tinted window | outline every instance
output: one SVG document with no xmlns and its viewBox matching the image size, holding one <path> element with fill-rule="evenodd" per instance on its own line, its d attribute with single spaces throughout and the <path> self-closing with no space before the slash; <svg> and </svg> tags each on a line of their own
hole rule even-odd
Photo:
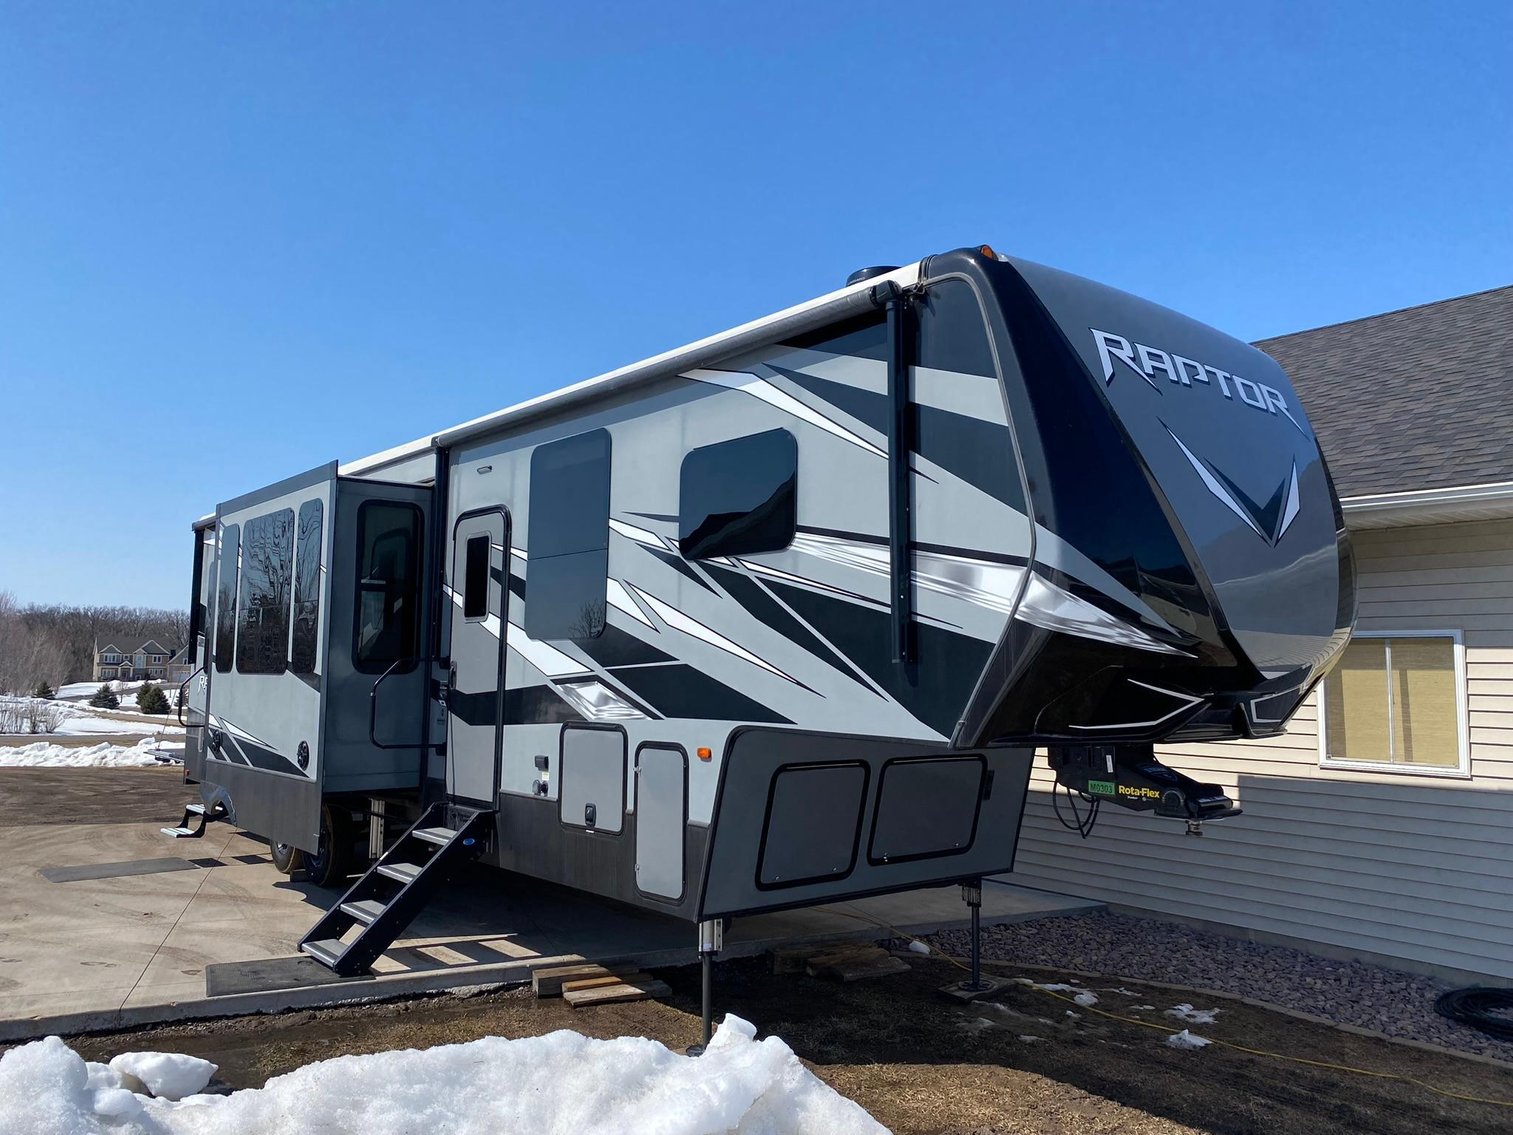
<svg viewBox="0 0 1513 1135">
<path fill-rule="evenodd" d="M 490 537 L 486 534 L 468 537 L 465 547 L 465 569 L 463 605 L 465 619 L 482 619 L 488 615 L 488 590 L 490 555 Z"/>
<path fill-rule="evenodd" d="M 419 550 L 422 518 L 419 508 L 408 504 L 371 501 L 361 504 L 358 520 L 359 562 L 353 655 L 356 669 L 370 673 L 382 672 L 398 661 L 418 658 L 420 618 Z"/>
<path fill-rule="evenodd" d="M 531 459 L 527 583 L 524 630 L 535 639 L 577 639 L 597 637 L 603 632 L 606 602 L 611 451 L 610 434 L 602 429 L 536 447 Z"/>
<path fill-rule="evenodd" d="M 298 537 L 294 603 L 294 624 L 290 655 L 290 670 L 297 674 L 314 674 L 317 665 L 320 591 L 320 572 L 323 538 L 323 503 L 319 500 L 310 500 L 301 506 L 298 517 Z"/>
<path fill-rule="evenodd" d="M 287 670 L 293 572 L 294 514 L 290 508 L 245 521 L 243 534 L 238 633 L 236 647 L 237 672 L 251 674 L 279 674 Z"/>
<path fill-rule="evenodd" d="M 236 617 L 237 578 L 240 546 L 240 528 L 237 524 L 222 527 L 217 564 L 216 625 L 214 654 L 216 671 L 223 673 L 230 672 L 233 666 Z"/>
<path fill-rule="evenodd" d="M 695 559 L 779 550 L 788 546 L 795 534 L 797 445 L 792 433 L 778 429 L 693 450 L 682 461 L 680 490 L 680 549 L 686 558 Z"/>
</svg>

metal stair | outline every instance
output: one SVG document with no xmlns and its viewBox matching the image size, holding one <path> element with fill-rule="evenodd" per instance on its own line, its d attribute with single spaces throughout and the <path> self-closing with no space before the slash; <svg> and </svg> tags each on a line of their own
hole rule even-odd
<svg viewBox="0 0 1513 1135">
<path fill-rule="evenodd" d="M 228 814 L 223 804 L 219 803 L 211 805 L 200 803 L 192 803 L 186 806 L 181 825 L 177 827 L 164 827 L 160 829 L 161 833 L 172 838 L 202 838 L 208 824 L 227 819 Z M 197 820 L 197 825 L 191 826 L 191 820 Z"/>
<path fill-rule="evenodd" d="M 480 853 L 495 813 L 467 808 L 443 802 L 431 806 L 413 826 L 383 854 L 302 939 L 299 949 L 342 977 L 363 974 L 411 922 L 457 866 Z M 348 941 L 342 940 L 356 927 L 359 932 Z"/>
</svg>

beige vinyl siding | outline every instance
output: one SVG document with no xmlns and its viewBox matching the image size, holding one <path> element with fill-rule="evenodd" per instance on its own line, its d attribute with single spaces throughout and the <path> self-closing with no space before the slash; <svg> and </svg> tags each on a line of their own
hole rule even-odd
<svg viewBox="0 0 1513 1135">
<path fill-rule="evenodd" d="M 1358 625 L 1362 631 L 1461 631 L 1465 648 L 1471 779 L 1319 768 L 1317 695 L 1298 712 L 1285 735 L 1263 741 L 1162 747 L 1162 759 L 1196 779 L 1221 784 L 1246 811 L 1240 817 L 1208 824 L 1201 839 L 1185 836 L 1182 824 L 1104 805 L 1096 832 L 1086 841 L 1057 824 L 1050 805 L 1051 774 L 1038 760 L 1015 868 L 1017 881 L 1130 907 L 1408 963 L 1513 979 L 1513 520 L 1355 533 L 1361 592 Z"/>
</svg>

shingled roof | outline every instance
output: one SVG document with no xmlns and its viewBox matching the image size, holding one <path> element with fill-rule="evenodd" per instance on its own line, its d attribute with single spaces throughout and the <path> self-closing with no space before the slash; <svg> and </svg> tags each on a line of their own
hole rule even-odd
<svg viewBox="0 0 1513 1135">
<path fill-rule="evenodd" d="M 1319 436 L 1341 498 L 1513 481 L 1513 286 L 1509 286 L 1261 341 L 1254 345 L 1276 358 L 1288 373 Z"/>
</svg>

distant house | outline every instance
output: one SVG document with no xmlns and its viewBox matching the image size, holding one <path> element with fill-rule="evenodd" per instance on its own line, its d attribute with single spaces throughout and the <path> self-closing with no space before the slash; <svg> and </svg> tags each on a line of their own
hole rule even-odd
<svg viewBox="0 0 1513 1135">
<path fill-rule="evenodd" d="M 1288 371 L 1317 431 L 1338 488 L 1358 563 L 1359 607 L 1356 634 L 1338 666 L 1279 737 L 1223 744 L 1180 744 L 1161 749 L 1163 760 L 1199 780 L 1221 784 L 1245 815 L 1209 824 L 1200 840 L 1185 836 L 1182 825 L 1104 807 L 1095 832 L 1086 841 L 1057 825 L 1044 765 L 1036 773 L 1015 870 L 1017 880 L 1249 936 L 1434 973 L 1513 980 L 1513 286 L 1259 342 Z"/>
<path fill-rule="evenodd" d="M 192 668 L 188 662 L 186 648 L 166 646 L 156 639 L 117 634 L 96 639 L 93 680 L 103 682 L 115 680 L 132 681 L 146 680 L 179 683 L 187 679 Z"/>
</svg>

